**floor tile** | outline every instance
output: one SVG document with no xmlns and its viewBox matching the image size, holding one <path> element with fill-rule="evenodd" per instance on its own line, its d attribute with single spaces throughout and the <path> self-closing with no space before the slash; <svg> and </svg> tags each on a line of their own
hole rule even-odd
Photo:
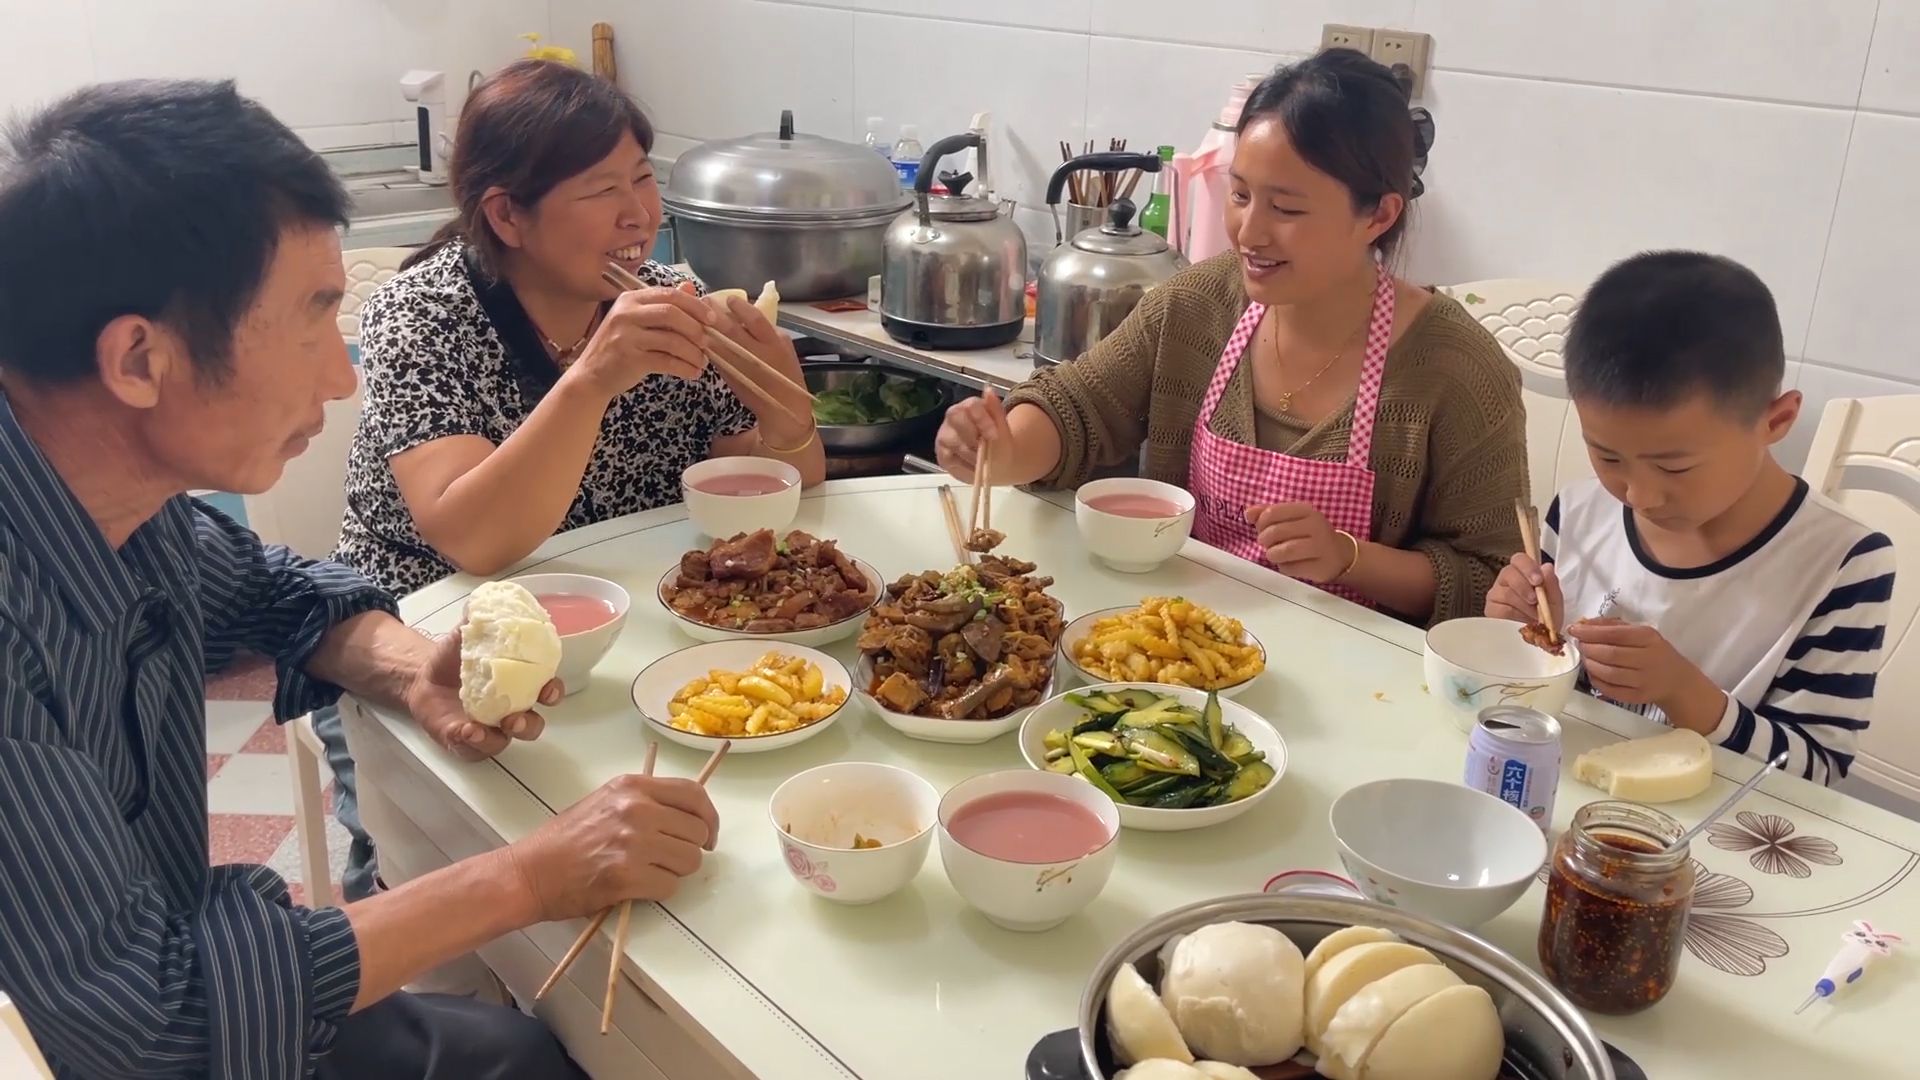
<svg viewBox="0 0 1920 1080">
<path fill-rule="evenodd" d="M 207 758 L 207 776 L 210 781 L 219 771 L 231 755 L 208 753 Z"/>
<path fill-rule="evenodd" d="M 211 814 L 291 814 L 293 799 L 290 770 L 285 755 L 263 754 L 236 754 L 229 758 L 208 785 L 208 807 Z"/>
<path fill-rule="evenodd" d="M 207 681 L 206 692 L 209 701 L 271 701 L 277 686 L 277 676 L 271 659 L 251 654 L 237 660 L 226 669 Z"/>
<path fill-rule="evenodd" d="M 206 748 L 209 753 L 230 754 L 239 752 L 254 735 L 270 711 L 266 703 L 246 701 L 210 701 L 206 702 Z"/>
<path fill-rule="evenodd" d="M 269 716 L 241 748 L 244 753 L 284 754 L 287 748 L 286 731 L 284 725 Z"/>
<path fill-rule="evenodd" d="M 291 815 L 266 814 L 214 814 L 209 817 L 210 865 L 241 863 L 265 864 L 278 851 L 295 825 Z"/>
</svg>

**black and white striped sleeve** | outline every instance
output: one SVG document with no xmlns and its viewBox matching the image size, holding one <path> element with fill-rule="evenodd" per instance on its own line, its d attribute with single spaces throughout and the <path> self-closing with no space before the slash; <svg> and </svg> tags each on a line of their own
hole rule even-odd
<svg viewBox="0 0 1920 1080">
<path fill-rule="evenodd" d="M 1828 785 L 1844 777 L 1853 760 L 1861 733 L 1868 727 L 1894 589 L 1895 561 L 1892 543 L 1884 534 L 1872 533 L 1855 544 L 1844 557 L 1825 596 L 1814 606 L 1761 700 L 1751 707 L 1731 698 L 1721 723 L 1709 738 L 1735 751 L 1767 761 L 1785 751 L 1789 756 L 1785 771 Z"/>
</svg>

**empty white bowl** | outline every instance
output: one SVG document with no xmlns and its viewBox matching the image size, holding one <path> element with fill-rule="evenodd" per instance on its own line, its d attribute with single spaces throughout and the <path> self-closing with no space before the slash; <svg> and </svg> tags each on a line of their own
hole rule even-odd
<svg viewBox="0 0 1920 1080">
<path fill-rule="evenodd" d="M 875 681 L 874 661 L 870 656 L 862 654 L 856 665 L 857 692 L 872 713 L 891 728 L 910 738 L 929 742 L 966 745 L 984 743 L 1018 729 L 1035 706 L 1014 710 L 1000 718 L 976 720 L 954 720 L 901 713 L 890 710 L 869 691 Z M 1040 689 L 1041 701 L 1053 693 L 1056 678 L 1050 667 L 1047 683 Z"/>
<path fill-rule="evenodd" d="M 605 655 L 624 627 L 631 605 L 629 593 L 615 582 L 588 575 L 569 573 L 542 573 L 519 576 L 511 580 L 529 590 L 538 599 L 555 596 L 584 598 L 610 607 L 613 615 L 598 626 L 561 635 L 562 655 L 556 674 L 569 696 L 587 688 L 592 670 Z"/>
<path fill-rule="evenodd" d="M 795 467 L 776 460 L 747 456 L 713 457 L 686 468 L 682 476 L 683 499 L 693 524 L 711 539 L 725 539 L 763 529 L 784 531 L 797 515 L 802 492 L 802 477 Z M 746 494 L 729 493 L 727 487 L 774 488 Z"/>
<path fill-rule="evenodd" d="M 1083 684 L 1100 684 L 1108 681 L 1108 677 L 1088 671 L 1076 658 L 1076 647 L 1087 638 L 1096 622 L 1137 611 L 1137 606 L 1104 609 L 1075 619 L 1064 628 L 1059 648 L 1060 657 L 1074 679 Z M 1263 643 L 1250 631 L 1243 628 L 1241 643 L 1259 649 L 1263 662 L 1261 673 L 1229 685 L 1217 688 L 1222 697 L 1231 698 L 1239 696 L 1255 683 L 1265 671 L 1266 650 Z"/>
<path fill-rule="evenodd" d="M 838 762 L 817 767 L 792 776 L 777 788 L 769 802 L 769 816 L 789 873 L 813 894 L 842 904 L 869 904 L 900 890 L 920 872 L 930 847 L 940 801 L 938 791 L 922 777 L 894 766 L 867 762 Z M 855 849 L 856 836 L 882 841 L 881 847 Z"/>
<path fill-rule="evenodd" d="M 1423 779 L 1399 778 L 1371 782 L 1351 789 L 1334 801 L 1328 817 L 1341 860 L 1353 882 L 1369 898 L 1469 930 L 1504 912 L 1528 889 L 1548 854 L 1545 834 L 1525 813 L 1495 797 L 1462 785 Z"/>
<path fill-rule="evenodd" d="M 961 897 L 997 925 L 1010 930 L 1030 932 L 1047 930 L 1067 920 L 1093 902 L 1109 879 L 1117 853 L 1118 808 L 1104 795 L 1076 778 L 1040 771 L 1017 769 L 980 774 L 956 784 L 941 800 L 939 810 L 941 856 L 948 878 Z M 994 795 L 1024 792 L 1062 797 L 1093 813 L 1105 835 L 1099 846 L 1081 855 L 1057 861 L 1020 861 L 992 857 L 969 848 L 956 839 L 951 829 L 955 813 L 975 800 Z"/>
<path fill-rule="evenodd" d="M 862 560 L 854 559 L 855 564 L 867 578 L 873 602 L 868 607 L 846 618 L 823 627 L 775 633 L 753 633 L 701 623 L 673 609 L 666 600 L 666 592 L 680 572 L 677 562 L 663 574 L 655 591 L 656 602 L 682 632 L 694 640 L 708 642 L 747 640 L 765 643 L 788 643 L 814 647 L 835 643 L 855 635 L 859 632 L 871 610 L 884 594 L 885 584 L 876 568 Z"/>
<path fill-rule="evenodd" d="M 820 720 L 788 732 L 732 737 L 731 753 L 755 753 L 794 745 L 816 736 L 837 721 L 851 703 L 851 681 L 845 666 L 829 655 L 810 648 L 790 644 L 735 640 L 691 646 L 659 658 L 642 670 L 632 684 L 631 699 L 653 733 L 672 742 L 711 753 L 727 738 L 674 728 L 668 706 L 679 690 L 713 670 L 746 672 L 767 652 L 809 660 L 821 669 L 824 687 L 848 690 L 848 697 L 837 710 Z"/>
<path fill-rule="evenodd" d="M 1222 719 L 1246 737 L 1275 770 L 1275 776 L 1263 789 L 1246 798 L 1219 806 L 1179 809 L 1143 807 L 1117 803 L 1122 827 L 1151 831 L 1183 831 L 1219 824 L 1241 816 L 1270 795 L 1285 775 L 1288 761 L 1287 747 L 1275 727 L 1246 707 L 1222 698 Z M 1045 737 L 1050 730 L 1068 728 L 1087 712 L 1061 694 L 1046 701 L 1031 711 L 1021 725 L 1019 740 L 1023 758 L 1036 770 L 1047 769 Z M 1075 696 L 1122 689 L 1140 689 L 1177 698 L 1182 704 L 1203 709 L 1207 697 L 1206 692 L 1155 684 L 1118 682 L 1092 685 L 1073 692 Z"/>
<path fill-rule="evenodd" d="M 1425 634 L 1424 675 L 1427 693 L 1440 703 L 1458 729 L 1469 732 L 1481 710 L 1491 705 L 1518 704 L 1555 715 L 1566 706 L 1577 681 L 1581 661 L 1577 644 L 1564 638 L 1564 655 L 1555 656 L 1525 641 L 1520 635 L 1522 624 L 1508 620 L 1483 617 L 1454 619 L 1434 626 Z"/>
<path fill-rule="evenodd" d="M 1075 513 L 1079 533 L 1088 551 L 1106 566 L 1121 573 L 1147 573 L 1179 553 L 1192 531 L 1196 506 L 1193 496 L 1183 488 L 1143 478 L 1113 478 L 1089 482 L 1076 490 Z M 1093 504 L 1116 498 L 1163 500 L 1174 512 L 1168 515 L 1146 516 L 1100 509 Z"/>
</svg>

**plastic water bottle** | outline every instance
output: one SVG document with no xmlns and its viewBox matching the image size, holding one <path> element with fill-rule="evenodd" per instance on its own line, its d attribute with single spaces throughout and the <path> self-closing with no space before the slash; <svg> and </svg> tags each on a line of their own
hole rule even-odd
<svg viewBox="0 0 1920 1080">
<path fill-rule="evenodd" d="M 903 124 L 900 130 L 900 136 L 892 149 L 891 160 L 904 189 L 910 190 L 914 188 L 917 178 L 920 162 L 926 151 L 918 139 L 917 125 Z"/>
<path fill-rule="evenodd" d="M 892 145 L 886 141 L 882 131 L 884 121 L 883 117 L 873 116 L 867 118 L 866 130 L 864 145 L 890 161 L 892 156 Z"/>
</svg>

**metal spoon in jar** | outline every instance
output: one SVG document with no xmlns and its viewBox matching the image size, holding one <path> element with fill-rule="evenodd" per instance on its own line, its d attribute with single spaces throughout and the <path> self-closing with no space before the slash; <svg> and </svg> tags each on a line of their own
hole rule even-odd
<svg viewBox="0 0 1920 1080">
<path fill-rule="evenodd" d="M 1667 847 L 1667 851 L 1675 851 L 1685 846 L 1696 836 L 1721 817 L 1748 793 L 1758 786 L 1769 774 L 1785 765 L 1789 754 L 1783 753 L 1767 762 L 1711 812 Z"/>
</svg>

